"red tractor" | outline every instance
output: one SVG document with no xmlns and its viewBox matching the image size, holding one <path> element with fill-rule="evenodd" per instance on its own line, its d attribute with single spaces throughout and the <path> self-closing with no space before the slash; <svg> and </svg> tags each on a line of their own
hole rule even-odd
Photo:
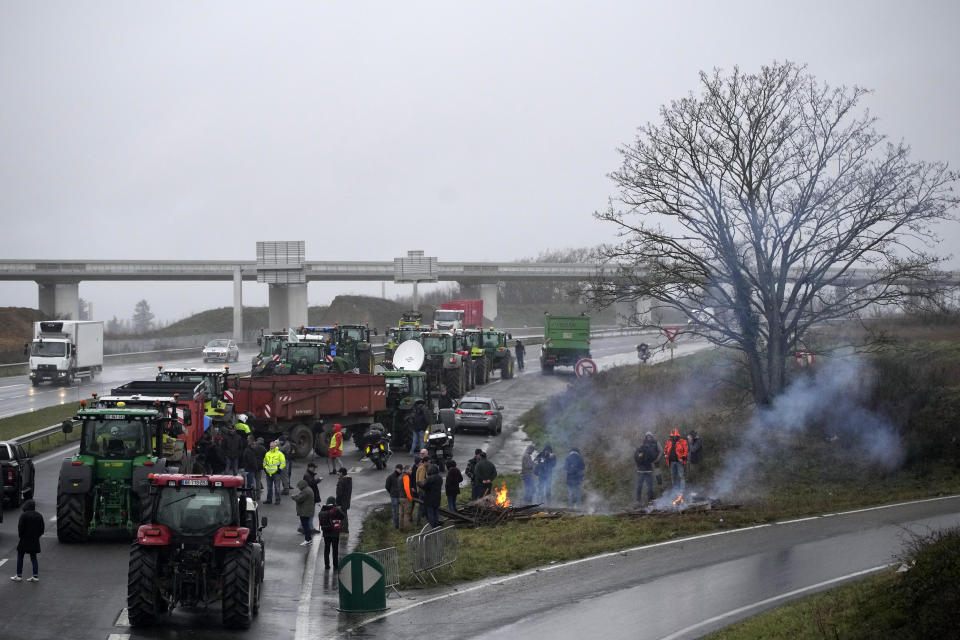
<svg viewBox="0 0 960 640">
<path fill-rule="evenodd" d="M 229 628 L 248 628 L 258 611 L 263 578 L 265 557 L 262 530 L 267 524 L 267 518 L 260 520 L 257 507 L 241 476 L 213 475 L 156 474 L 151 477 L 150 495 L 151 499 L 150 524 L 140 526 L 129 557 L 127 605 L 129 620 L 133 627 L 152 625 L 158 617 L 178 606 L 204 606 L 220 602 L 223 625 Z"/>
</svg>

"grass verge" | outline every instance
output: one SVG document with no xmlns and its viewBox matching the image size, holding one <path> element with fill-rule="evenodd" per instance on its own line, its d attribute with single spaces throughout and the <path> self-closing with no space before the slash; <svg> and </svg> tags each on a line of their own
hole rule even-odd
<svg viewBox="0 0 960 640">
<path fill-rule="evenodd" d="M 0 440 L 8 440 L 60 423 L 76 414 L 80 407 L 79 402 L 73 402 L 40 409 L 35 411 L 0 419 Z M 36 455 L 79 439 L 79 430 L 75 430 L 70 435 L 58 432 L 54 435 L 24 445 L 31 455 Z"/>
</svg>

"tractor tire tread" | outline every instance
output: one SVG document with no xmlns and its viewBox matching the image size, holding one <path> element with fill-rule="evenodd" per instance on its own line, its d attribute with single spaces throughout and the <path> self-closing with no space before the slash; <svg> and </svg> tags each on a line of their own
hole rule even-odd
<svg viewBox="0 0 960 640">
<path fill-rule="evenodd" d="M 130 552 L 128 571 L 127 610 L 128 618 L 131 626 L 136 627 L 153 625 L 156 621 L 158 614 L 162 613 L 158 588 L 158 577 L 156 552 L 134 545 Z"/>
<path fill-rule="evenodd" d="M 252 550 L 248 547 L 243 547 L 227 553 L 224 558 L 222 604 L 222 621 L 225 627 L 235 629 L 246 629 L 251 625 L 253 616 L 252 596 L 251 591 L 256 589 L 254 582 L 256 578 L 252 555 Z"/>
<path fill-rule="evenodd" d="M 67 543 L 86 541 L 88 524 L 86 516 L 86 494 L 59 494 L 57 500 L 57 536 L 59 541 Z"/>
</svg>

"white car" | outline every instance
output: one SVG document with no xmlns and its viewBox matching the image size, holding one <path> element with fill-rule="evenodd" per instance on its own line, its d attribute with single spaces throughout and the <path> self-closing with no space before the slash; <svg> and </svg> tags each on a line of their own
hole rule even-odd
<svg viewBox="0 0 960 640">
<path fill-rule="evenodd" d="M 239 349 L 237 345 L 233 340 L 225 339 L 217 339 L 209 342 L 204 348 L 202 352 L 203 360 L 205 363 L 211 360 L 215 360 L 227 362 L 239 360 Z"/>
</svg>

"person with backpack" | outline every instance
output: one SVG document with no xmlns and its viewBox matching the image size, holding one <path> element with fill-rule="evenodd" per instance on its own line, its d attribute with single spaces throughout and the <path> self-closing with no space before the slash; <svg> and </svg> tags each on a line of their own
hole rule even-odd
<svg viewBox="0 0 960 640">
<path fill-rule="evenodd" d="M 324 541 L 324 563 L 325 569 L 331 569 L 331 560 L 330 556 L 332 550 L 332 565 L 334 570 L 339 570 L 339 541 L 344 514 L 336 502 L 334 497 L 330 496 L 321 508 L 318 520 Z"/>
<path fill-rule="evenodd" d="M 641 444 L 634 453 L 634 459 L 637 471 L 636 502 L 642 508 L 645 504 L 642 499 L 644 486 L 647 490 L 647 501 L 652 502 L 655 498 L 653 482 L 654 466 L 660 459 L 660 448 L 652 432 L 647 431 Z"/>
</svg>

